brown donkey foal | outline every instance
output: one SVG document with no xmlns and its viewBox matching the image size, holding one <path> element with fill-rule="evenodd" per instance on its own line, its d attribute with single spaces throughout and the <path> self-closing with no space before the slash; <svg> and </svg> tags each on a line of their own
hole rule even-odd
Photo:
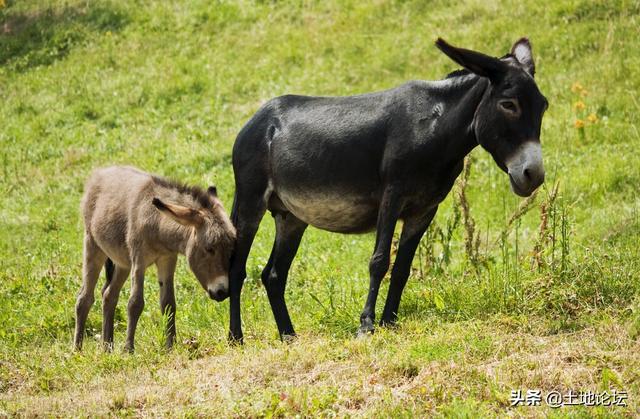
<svg viewBox="0 0 640 419">
<path fill-rule="evenodd" d="M 156 263 L 160 288 L 160 305 L 162 312 L 168 316 L 166 328 L 166 346 L 171 348 L 175 339 L 175 313 L 176 307 L 173 282 L 178 253 L 186 255 L 189 266 L 202 286 L 213 300 L 221 301 L 228 296 L 228 272 L 230 255 L 235 241 L 235 230 L 216 193 L 215 187 L 209 187 L 207 191 L 173 182 L 141 171 L 132 167 L 108 167 L 95 170 L 86 185 L 81 207 L 85 227 L 83 259 L 83 282 L 76 304 L 75 348 L 81 349 L 86 319 L 94 298 L 94 292 L 101 268 L 105 266 L 108 281 L 102 289 L 103 307 L 102 337 L 106 351 L 113 348 L 114 315 L 120 291 L 130 272 L 132 276 L 131 294 L 128 305 L 128 319 L 126 349 L 133 352 L 136 326 L 144 305 L 143 288 L 145 269 L 152 264 Z"/>
</svg>

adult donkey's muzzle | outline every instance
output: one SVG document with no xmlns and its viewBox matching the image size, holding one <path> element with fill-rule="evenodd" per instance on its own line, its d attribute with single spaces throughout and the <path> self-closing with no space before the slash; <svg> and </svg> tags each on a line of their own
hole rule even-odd
<svg viewBox="0 0 640 419">
<path fill-rule="evenodd" d="M 520 146 L 506 161 L 507 171 L 510 179 L 511 187 L 514 193 L 523 197 L 528 197 L 544 182 L 545 172 L 543 166 L 541 144 L 537 141 L 527 141 Z"/>
</svg>

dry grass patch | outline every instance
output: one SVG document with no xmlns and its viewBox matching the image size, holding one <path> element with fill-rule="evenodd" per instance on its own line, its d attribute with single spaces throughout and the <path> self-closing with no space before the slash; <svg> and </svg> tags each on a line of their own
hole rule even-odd
<svg viewBox="0 0 640 419">
<path fill-rule="evenodd" d="M 637 394 L 640 365 L 640 348 L 622 325 L 606 323 L 577 332 L 547 336 L 506 330 L 496 322 L 440 324 L 433 332 L 419 335 L 405 331 L 382 331 L 369 339 L 340 339 L 305 335 L 290 345 L 273 342 L 268 346 L 253 341 L 240 348 L 230 348 L 223 353 L 190 361 L 183 346 L 167 356 L 165 362 L 152 369 L 139 367 L 97 377 L 79 376 L 76 384 L 48 392 L 34 390 L 35 386 L 12 389 L 1 395 L 0 402 L 7 413 L 31 416 L 45 413 L 58 416 L 77 415 L 84 413 L 148 416 L 174 414 L 188 415 L 195 414 L 222 416 L 307 415 L 328 414 L 367 416 L 376 412 L 433 414 L 446 412 L 447 406 L 456 406 L 463 399 L 488 414 L 498 415 L 535 416 L 549 414 L 549 407 L 511 408 L 509 396 L 512 389 L 598 391 L 610 388 L 623 389 L 629 391 L 629 407 L 615 410 L 596 410 L 601 413 L 632 415 L 638 412 Z M 418 348 L 452 347 L 451 342 L 467 342 L 460 350 L 438 354 L 407 350 Z"/>
</svg>

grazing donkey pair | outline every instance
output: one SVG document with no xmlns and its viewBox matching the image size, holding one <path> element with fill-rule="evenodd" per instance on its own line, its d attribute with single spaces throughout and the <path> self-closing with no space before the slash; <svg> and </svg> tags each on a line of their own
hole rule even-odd
<svg viewBox="0 0 640 419">
<path fill-rule="evenodd" d="M 113 343 L 114 315 L 120 291 L 130 272 L 132 276 L 131 294 L 128 305 L 128 322 L 125 348 L 133 352 L 135 330 L 144 305 L 143 289 L 145 269 L 153 263 L 157 266 L 160 289 L 160 307 L 168 318 L 166 329 L 166 346 L 171 348 L 175 339 L 175 303 L 173 279 L 178 254 L 185 254 L 190 268 L 202 286 L 213 300 L 221 301 L 228 296 L 228 275 L 229 261 L 235 238 L 235 230 L 224 210 L 214 187 L 209 187 L 207 191 L 183 185 L 128 167 L 110 167 L 96 170 L 87 182 L 81 206 L 85 227 L 83 265 L 83 282 L 76 305 L 75 347 L 81 349 L 87 315 L 94 300 L 94 292 L 101 268 L 106 267 L 107 281 L 102 290 L 103 306 L 102 338 L 106 349 L 111 350 Z"/>
<path fill-rule="evenodd" d="M 263 215 L 268 209 L 275 217 L 276 235 L 272 253 L 261 275 L 281 338 L 295 335 L 284 297 L 288 272 L 307 225 L 338 233 L 359 233 L 376 229 L 374 252 L 369 263 L 369 292 L 360 319 L 359 333 L 373 333 L 378 290 L 390 264 L 390 249 L 396 222 L 403 220 L 403 229 L 380 324 L 395 324 L 401 297 L 419 241 L 463 168 L 463 158 L 479 144 L 491 154 L 499 168 L 508 173 L 512 189 L 519 196 L 529 196 L 544 180 L 540 138 L 541 123 L 547 102 L 534 81 L 534 63 L 530 44 L 525 37 L 514 44 L 509 54 L 499 58 L 455 47 L 438 38 L 435 46 L 465 69 L 451 74 L 443 81 L 413 81 L 388 91 L 347 97 L 313 97 L 288 95 L 269 100 L 247 123 L 237 137 L 232 156 L 236 188 L 231 218 L 237 230 L 237 240 L 230 271 L 230 340 L 241 341 L 240 293 L 246 273 L 247 256 Z"/>
<path fill-rule="evenodd" d="M 378 289 L 390 265 L 390 249 L 396 222 L 403 220 L 402 233 L 380 324 L 394 324 L 415 251 L 421 238 L 462 170 L 464 157 L 479 144 L 491 154 L 499 168 L 508 174 L 513 193 L 527 197 L 545 180 L 540 141 L 541 122 L 548 103 L 534 82 L 534 64 L 530 43 L 523 37 L 513 45 L 511 52 L 500 58 L 456 47 L 439 38 L 435 46 L 464 68 L 437 82 L 413 81 L 386 91 L 347 97 L 282 96 L 269 101 L 246 123 L 235 141 L 232 158 L 236 187 L 231 218 L 238 234 L 229 268 L 230 322 L 230 341 L 242 342 L 240 299 L 248 255 L 263 215 L 268 209 L 275 218 L 276 235 L 272 253 L 261 275 L 281 338 L 295 335 L 284 297 L 288 272 L 308 224 L 335 233 L 361 233 L 376 229 L 375 247 L 369 263 L 369 291 L 360 319 L 359 335 L 373 332 Z M 104 307 L 103 337 L 108 346 L 113 340 L 113 313 L 119 291 L 129 271 L 134 270 L 130 304 L 126 346 L 133 350 L 133 336 L 142 305 L 143 270 L 154 261 L 158 265 L 163 311 L 175 312 L 172 284 L 176 253 L 186 253 L 193 271 L 214 300 L 226 299 L 228 253 L 235 234 L 213 192 L 207 196 L 196 189 L 181 188 L 130 168 L 112 168 L 98 171 L 89 182 L 83 205 L 86 226 L 84 284 L 77 303 L 76 346 L 80 346 L 85 322 L 100 268 L 108 258 L 116 264 L 111 281 L 103 291 Z M 171 315 L 166 344 L 172 344 L 176 330 Z"/>
</svg>

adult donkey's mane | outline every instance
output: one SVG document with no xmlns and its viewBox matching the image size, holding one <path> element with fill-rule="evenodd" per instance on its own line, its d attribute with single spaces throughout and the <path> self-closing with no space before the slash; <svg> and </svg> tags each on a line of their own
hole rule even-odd
<svg viewBox="0 0 640 419">
<path fill-rule="evenodd" d="M 472 74 L 471 72 L 465 69 L 459 69 L 447 74 L 448 75 L 444 78 L 447 79 L 463 76 Z"/>
</svg>

